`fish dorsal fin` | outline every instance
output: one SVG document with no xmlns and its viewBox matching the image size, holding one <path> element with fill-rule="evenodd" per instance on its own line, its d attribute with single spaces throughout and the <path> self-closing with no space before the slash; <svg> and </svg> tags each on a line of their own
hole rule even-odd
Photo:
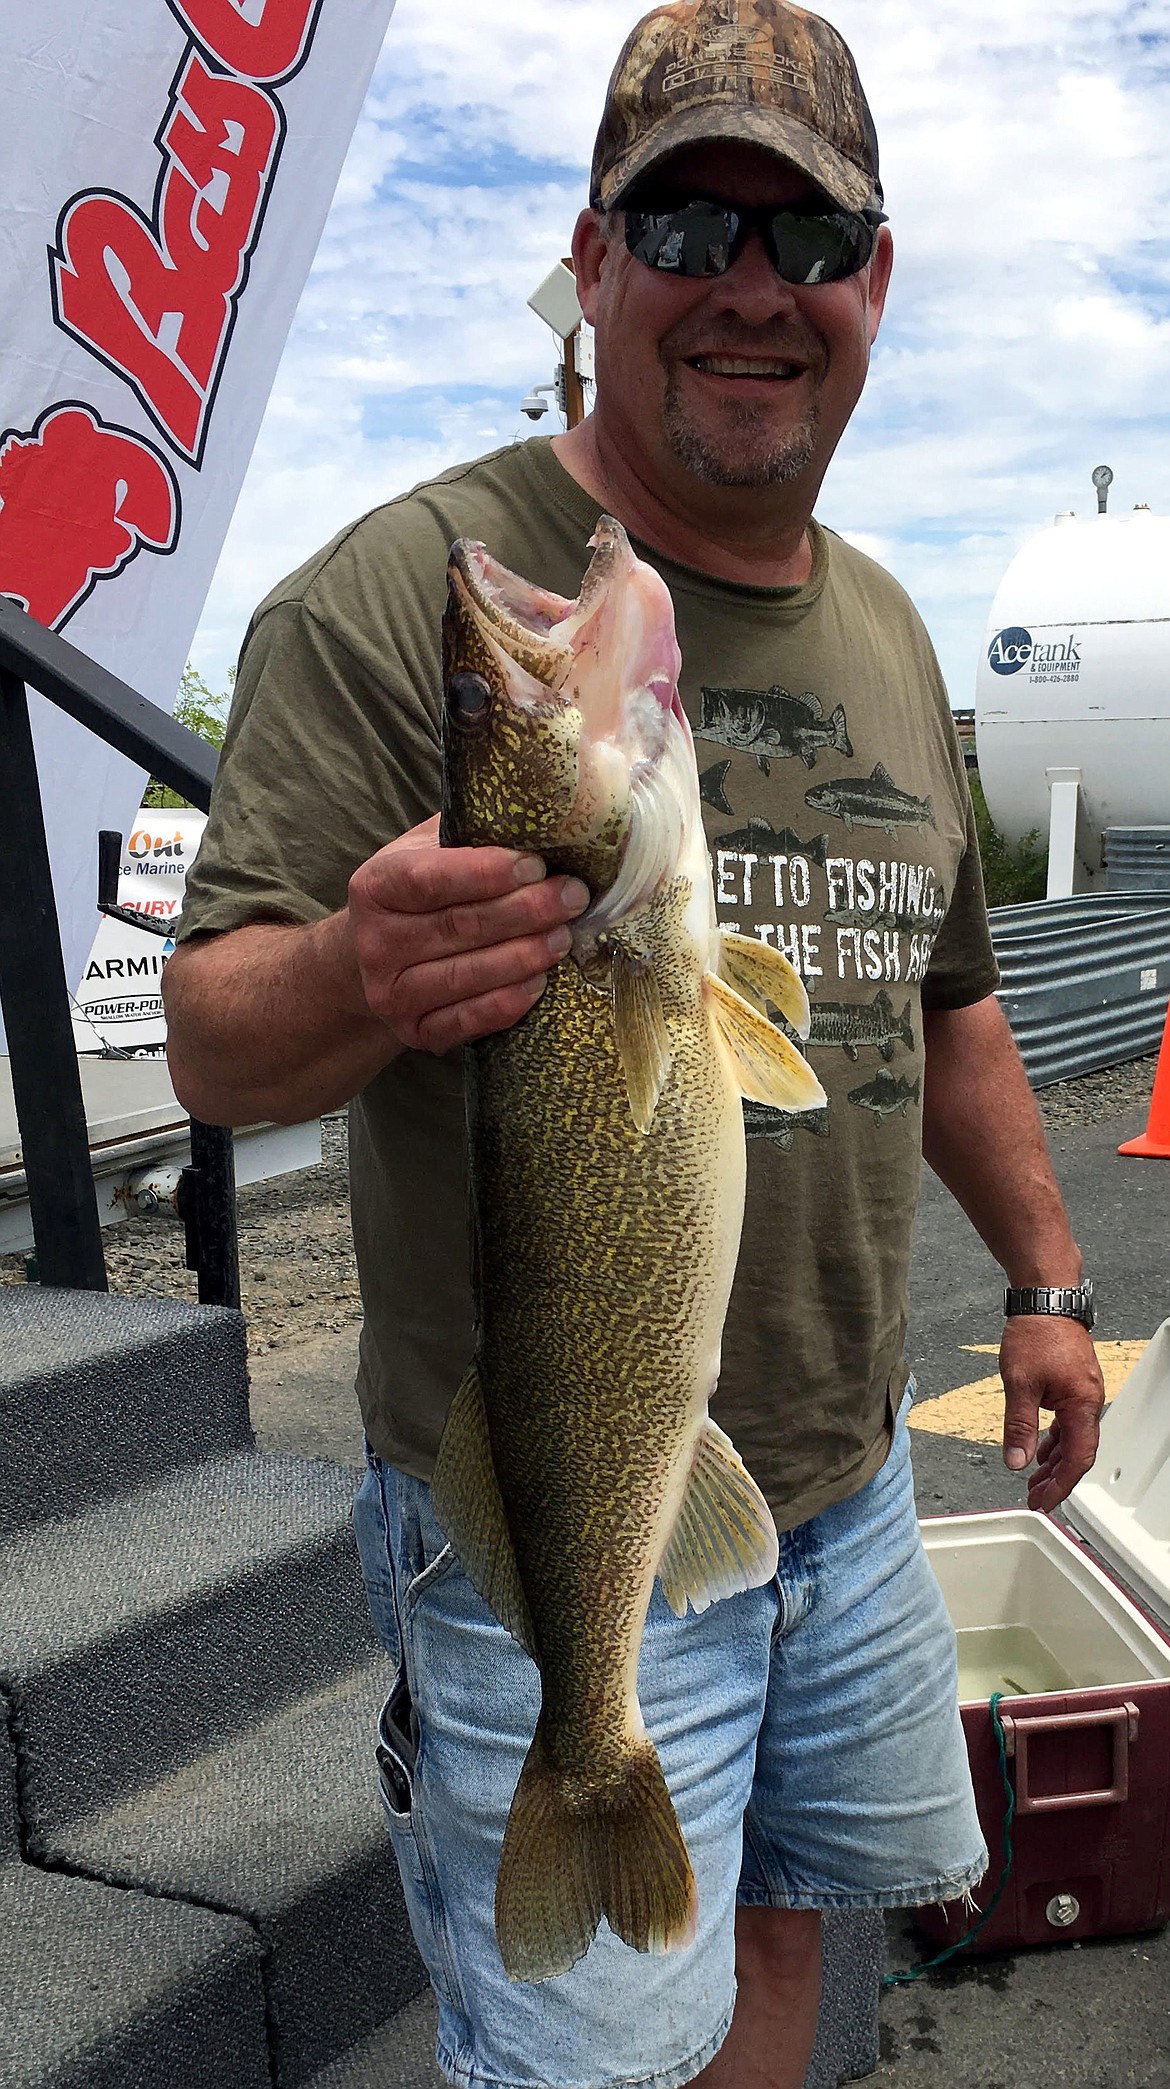
<svg viewBox="0 0 1170 2089">
<path fill-rule="evenodd" d="M 492 1456 L 482 1384 L 476 1364 L 470 1365 L 452 1402 L 439 1447 L 431 1487 L 432 1504 L 439 1522 L 449 1538 L 470 1581 L 506 1629 L 535 1658 L 531 1613 L 521 1584 Z"/>
<path fill-rule="evenodd" d="M 720 932 L 718 968 L 720 976 L 746 1000 L 756 1005 L 765 1013 L 768 1005 L 775 1007 L 801 1037 L 807 1037 L 810 1025 L 810 1013 L 807 992 L 799 975 L 781 952 L 758 939 L 723 928 Z"/>
<path fill-rule="evenodd" d="M 632 1116 L 640 1133 L 649 1134 L 661 1093 L 673 1061 L 673 1050 L 663 1010 L 658 980 L 651 959 L 614 940 L 610 948 L 615 1040 L 623 1071 Z"/>
<path fill-rule="evenodd" d="M 869 780 L 887 788 L 894 788 L 892 779 L 883 764 L 879 761 L 875 765 Z"/>
<path fill-rule="evenodd" d="M 702 983 L 709 1011 L 721 1039 L 734 1058 L 736 1075 L 742 1094 L 755 1101 L 776 1107 L 799 1110 L 825 1105 L 828 1099 L 810 1066 L 786 1035 L 715 973 L 707 972 Z"/>
<path fill-rule="evenodd" d="M 700 1613 L 720 1598 L 766 1584 L 777 1571 L 778 1541 L 769 1506 L 724 1432 L 708 1417 L 700 1433 L 676 1523 L 657 1571 L 665 1598 L 675 1616 L 684 1617 L 688 1604 Z"/>
</svg>

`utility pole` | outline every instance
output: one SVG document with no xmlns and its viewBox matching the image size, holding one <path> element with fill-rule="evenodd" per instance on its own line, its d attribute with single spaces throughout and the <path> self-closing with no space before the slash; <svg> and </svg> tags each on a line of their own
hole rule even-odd
<svg viewBox="0 0 1170 2089">
<path fill-rule="evenodd" d="M 585 418 L 585 402 L 583 384 L 577 365 L 576 349 L 580 336 L 580 322 L 563 341 L 564 375 L 564 408 L 567 428 L 572 429 Z M 563 257 L 562 265 L 571 272 L 575 273 L 571 257 Z"/>
</svg>

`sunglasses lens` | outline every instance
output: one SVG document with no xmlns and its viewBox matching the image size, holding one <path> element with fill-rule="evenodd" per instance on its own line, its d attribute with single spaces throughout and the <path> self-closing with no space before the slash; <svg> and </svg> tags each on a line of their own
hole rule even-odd
<svg viewBox="0 0 1170 2089">
<path fill-rule="evenodd" d="M 644 265 L 687 278 L 717 277 L 726 271 L 735 257 L 743 223 L 758 223 L 770 241 L 774 263 L 781 278 L 794 285 L 813 285 L 839 281 L 860 271 L 873 255 L 874 230 L 865 218 L 848 213 L 803 214 L 794 211 L 741 213 L 732 208 L 696 201 L 662 213 L 626 211 L 626 246 Z"/>
<path fill-rule="evenodd" d="M 651 267 L 690 278 L 722 275 L 728 267 L 739 224 L 736 211 L 699 204 L 664 213 L 626 212 L 626 243 L 635 257 Z"/>
<path fill-rule="evenodd" d="M 795 285 L 812 285 L 842 280 L 860 271 L 868 263 L 874 247 L 874 231 L 864 218 L 843 212 L 816 216 L 781 211 L 770 220 L 775 264 L 783 279 Z"/>
</svg>

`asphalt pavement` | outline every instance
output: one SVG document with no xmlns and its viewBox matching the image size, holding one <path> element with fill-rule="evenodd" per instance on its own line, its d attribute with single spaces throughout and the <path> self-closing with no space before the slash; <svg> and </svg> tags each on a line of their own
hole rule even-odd
<svg viewBox="0 0 1170 2089">
<path fill-rule="evenodd" d="M 882 2060 L 871 2080 L 907 2089 L 1086 2089 L 1170 2089 L 1170 1931 L 998 1955 L 926 1973 L 911 1984 L 887 1988 L 882 2001 Z M 952 1200 L 927 1171 L 916 1228 L 908 1352 L 919 1382 L 913 1442 L 918 1502 L 924 1516 L 1021 1506 L 1025 1483 L 1005 1469 L 995 1436 L 994 1353 L 1001 1326 L 1000 1271 Z M 1146 1110 L 1135 1109 L 1050 1133 L 1052 1157 L 1097 1291 L 1100 1351 L 1114 1383 L 1170 1311 L 1170 1161 L 1122 1159 L 1115 1147 L 1143 1127 Z M 345 1330 L 300 1347 L 275 1351 L 253 1362 L 253 1416 L 262 1446 L 361 1463 L 360 1425 L 352 1389 L 357 1336 Z M 406 2014 L 393 2081 L 383 2068 L 347 2078 L 343 2089 L 430 2089 L 441 2080 L 429 2059 L 431 2004 L 424 1997 Z M 932 1949 L 902 1914 L 888 1920 L 891 1967 L 910 1968 Z"/>
</svg>

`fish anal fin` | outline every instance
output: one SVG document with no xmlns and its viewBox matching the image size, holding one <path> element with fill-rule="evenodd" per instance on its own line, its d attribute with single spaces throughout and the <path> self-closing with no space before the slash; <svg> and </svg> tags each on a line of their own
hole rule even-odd
<svg viewBox="0 0 1170 2089">
<path fill-rule="evenodd" d="M 529 1653 L 535 1655 L 531 1616 L 520 1580 L 492 1456 L 483 1391 L 477 1365 L 470 1365 L 450 1408 L 439 1447 L 431 1487 L 432 1506 L 470 1581 L 498 1619 Z"/>
<path fill-rule="evenodd" d="M 663 1010 L 659 984 L 651 960 L 615 941 L 610 946 L 615 1039 L 634 1123 L 644 1135 L 650 1131 L 661 1093 L 673 1062 L 673 1051 Z"/>
<path fill-rule="evenodd" d="M 579 1779 L 558 1770 L 551 1759 L 543 1715 L 522 1769 L 504 1837 L 495 1896 L 495 1928 L 505 1970 L 512 1980 L 537 1982 L 569 1970 L 587 1951 L 603 1914 L 616 1934 L 635 1950 L 651 1953 L 683 1948 L 693 1941 L 697 1924 L 697 1893 L 692 1868 L 657 1755 L 644 1730 L 606 1782 L 582 1796 Z"/>
<path fill-rule="evenodd" d="M 810 1011 L 807 993 L 799 974 L 779 950 L 759 939 L 725 929 L 720 932 L 719 974 L 749 1002 L 774 1006 L 802 1037 L 807 1037 L 810 1024 Z"/>
<path fill-rule="evenodd" d="M 699 1613 L 721 1598 L 768 1583 L 777 1570 L 778 1542 L 772 1515 L 765 1500 L 725 1433 L 708 1418 L 702 1430 L 674 1529 L 657 1571 L 665 1598 L 675 1616 L 684 1617 L 688 1604 Z"/>
<path fill-rule="evenodd" d="M 711 1017 L 722 1040 L 733 1057 L 741 1093 L 749 1099 L 776 1107 L 795 1110 L 824 1106 L 828 1099 L 811 1067 L 787 1036 L 718 975 L 709 971 L 704 975 L 703 988 Z"/>
</svg>

